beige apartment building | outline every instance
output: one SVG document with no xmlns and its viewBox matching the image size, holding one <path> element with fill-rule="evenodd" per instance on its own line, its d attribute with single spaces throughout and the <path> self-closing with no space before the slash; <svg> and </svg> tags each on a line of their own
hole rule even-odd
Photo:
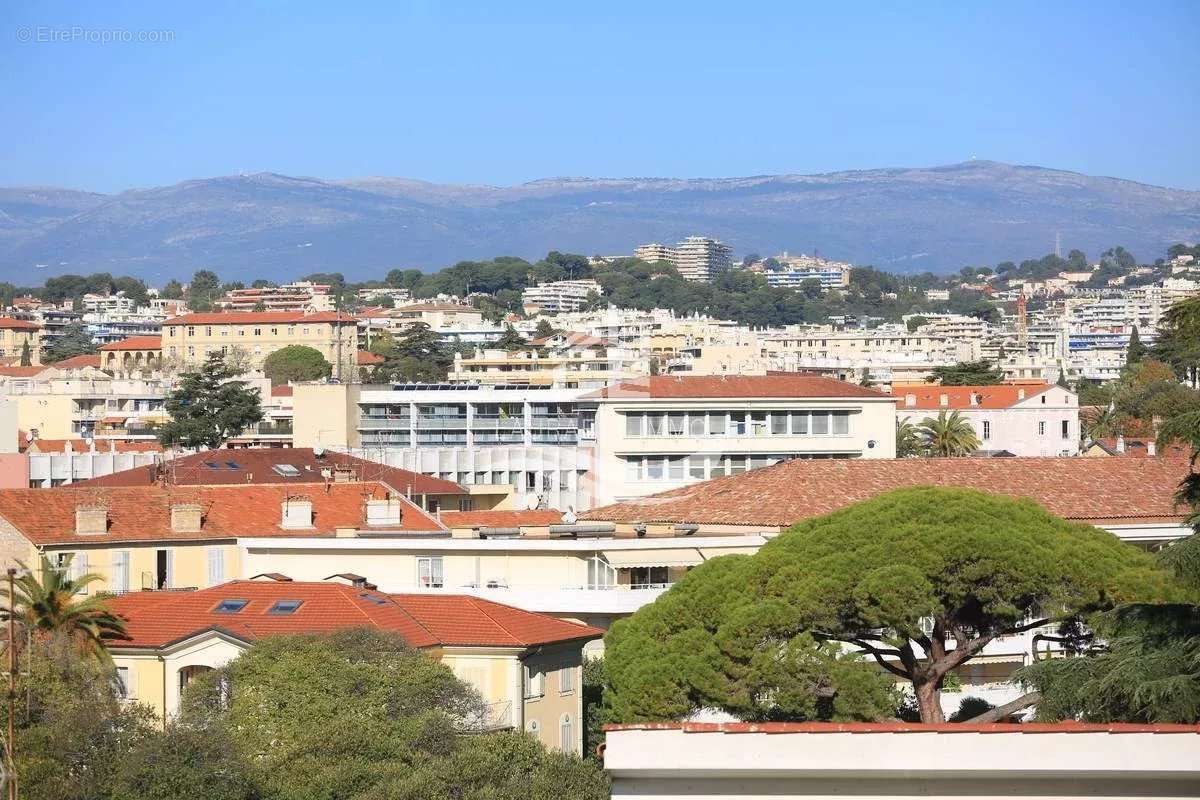
<svg viewBox="0 0 1200 800">
<path fill-rule="evenodd" d="M 553 386 L 563 388 L 592 388 L 649 372 L 649 358 L 640 352 L 621 347 L 613 347 L 601 340 L 578 334 L 571 334 L 548 346 L 547 351 L 525 350 L 508 351 L 495 349 L 477 350 L 473 357 L 456 353 L 454 363 L 447 377 L 450 383 L 477 383 L 487 385 Z"/>
<path fill-rule="evenodd" d="M 41 363 L 41 328 L 33 322 L 6 317 L 0 317 L 0 364 L 18 364 L 24 351 L 25 345 L 29 346 L 32 365 L 37 365 Z"/>
<path fill-rule="evenodd" d="M 334 378 L 348 378 L 354 374 L 357 355 L 357 322 L 353 316 L 334 312 L 324 312 L 309 314 L 294 312 L 233 312 L 188 314 L 167 320 L 162 329 L 162 358 L 165 366 L 174 365 L 184 368 L 195 368 L 212 352 L 228 352 L 238 347 L 245 354 L 252 370 L 261 370 L 265 359 L 274 352 L 290 345 L 306 346 L 317 350 L 332 365 Z"/>
</svg>

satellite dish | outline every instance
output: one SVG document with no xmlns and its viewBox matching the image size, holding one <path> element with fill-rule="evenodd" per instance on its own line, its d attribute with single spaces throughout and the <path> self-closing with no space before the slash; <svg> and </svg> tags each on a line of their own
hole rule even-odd
<svg viewBox="0 0 1200 800">
<path fill-rule="evenodd" d="M 563 517 L 563 521 L 565 524 L 572 525 L 576 523 L 578 518 L 576 514 L 573 510 L 569 510 Z"/>
<path fill-rule="evenodd" d="M 324 448 L 318 444 L 313 447 L 313 453 L 314 457 L 321 458 L 324 454 Z"/>
<path fill-rule="evenodd" d="M 534 510 L 539 506 L 540 498 L 535 494 L 529 494 L 525 496 L 523 503 L 528 510 Z"/>
</svg>

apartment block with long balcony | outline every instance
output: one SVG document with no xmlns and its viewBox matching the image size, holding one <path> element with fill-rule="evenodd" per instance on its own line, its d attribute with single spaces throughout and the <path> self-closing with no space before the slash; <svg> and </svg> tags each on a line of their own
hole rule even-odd
<svg viewBox="0 0 1200 800">
<path fill-rule="evenodd" d="M 132 440 L 153 438 L 155 427 L 165 421 L 164 401 L 170 384 L 156 380 L 94 379 L 61 379 L 52 377 L 48 380 L 30 380 L 5 384 L 7 398 L 16 405 L 19 430 L 37 434 L 41 439 L 71 439 L 88 438 Z"/>
<path fill-rule="evenodd" d="M 711 282 L 715 277 L 732 267 L 732 248 L 717 239 L 700 236 L 690 236 L 672 246 L 668 246 L 655 243 L 643 245 L 635 249 L 634 256 L 648 262 L 665 261 L 674 266 L 685 279 L 698 282 Z"/>
<path fill-rule="evenodd" d="M 295 312 L 231 312 L 221 313 L 188 314 L 167 320 L 162 328 L 162 352 L 164 363 L 190 368 L 198 366 L 213 352 L 228 352 L 238 347 L 245 355 L 252 370 L 261 370 L 267 357 L 278 350 L 291 345 L 302 345 L 316 350 L 332 365 L 334 379 L 345 379 L 354 374 L 357 360 L 357 321 L 353 316 L 332 312 L 322 312 L 310 314 Z"/>
<path fill-rule="evenodd" d="M 458 352 L 447 378 L 449 382 L 538 386 L 576 389 L 600 387 L 619 380 L 650 373 L 649 357 L 641 352 L 623 347 L 615 347 L 598 340 L 568 340 L 560 345 L 551 347 L 545 353 L 532 349 L 510 351 L 495 349 L 482 349 L 467 357 Z"/>
<path fill-rule="evenodd" d="M 727 475 L 733 475 L 795 458 L 891 458 L 895 457 L 894 399 L 880 391 L 810 374 L 776 373 L 758 376 L 655 376 L 606 388 L 580 399 L 597 403 L 596 503 L 616 502 Z"/>
<path fill-rule="evenodd" d="M 522 293 L 522 302 L 527 313 L 551 314 L 581 310 L 591 294 L 600 295 L 604 292 L 600 283 L 590 280 L 567 280 L 541 283 L 536 286 L 524 289 Z"/>
<path fill-rule="evenodd" d="M 330 285 L 318 284 L 308 281 L 300 281 L 280 286 L 265 286 L 231 290 L 217 303 L 222 307 L 235 311 L 251 312 L 256 311 L 284 311 L 304 313 L 312 313 L 334 310 L 334 300 Z"/>
</svg>

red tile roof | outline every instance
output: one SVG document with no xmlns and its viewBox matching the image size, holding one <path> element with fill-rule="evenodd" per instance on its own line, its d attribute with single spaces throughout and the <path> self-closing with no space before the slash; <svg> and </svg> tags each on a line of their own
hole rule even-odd
<svg viewBox="0 0 1200 800">
<path fill-rule="evenodd" d="M 1100 723 L 1094 724 L 1065 721 L 1049 723 L 932 723 L 883 722 L 871 723 L 794 722 L 737 723 L 671 722 L 612 724 L 603 726 L 604 731 L 643 730 L 677 730 L 687 733 L 766 733 L 771 734 L 794 733 L 822 734 L 839 733 L 1003 733 L 1026 734 L 1069 733 L 1115 733 L 1200 734 L 1200 725 L 1163 723 L 1144 724 L 1138 723 Z"/>
<path fill-rule="evenodd" d="M 76 369 L 89 367 L 100 368 L 101 364 L 101 358 L 99 354 L 81 354 L 64 359 L 60 361 L 54 362 L 51 366 L 57 369 Z"/>
<path fill-rule="evenodd" d="M 270 393 L 272 397 L 285 397 L 294 395 L 294 387 L 290 385 L 279 385 L 275 386 L 272 386 Z"/>
<path fill-rule="evenodd" d="M 377 354 L 369 351 L 359 350 L 357 353 L 357 364 L 360 366 L 376 365 L 384 362 L 384 358 Z"/>
<path fill-rule="evenodd" d="M 9 317 L 0 316 L 0 329 L 6 329 L 32 331 L 41 329 L 37 324 L 24 320 L 20 320 Z"/>
<path fill-rule="evenodd" d="M 1126 437 L 1124 441 L 1124 452 L 1118 452 L 1118 442 L 1116 438 L 1106 438 L 1093 441 L 1090 445 L 1098 445 L 1111 455 L 1136 458 L 1152 457 L 1149 453 L 1149 444 L 1155 440 L 1148 438 L 1136 438 Z M 1181 456 L 1186 456 L 1189 451 L 1187 447 L 1177 442 L 1172 442 L 1166 446 L 1164 455 Z"/>
<path fill-rule="evenodd" d="M 51 368 L 51 365 L 42 365 L 40 366 L 0 366 L 0 376 L 17 378 L 34 377 Z"/>
<path fill-rule="evenodd" d="M 323 470 L 334 470 L 338 467 L 348 468 L 357 481 L 380 481 L 402 494 L 466 495 L 468 491 L 456 483 L 341 453 L 326 451 L 318 458 L 310 448 L 241 448 L 209 451 L 180 456 L 166 463 L 166 468 L 147 465 L 79 482 L 74 486 L 148 486 L 163 478 L 177 486 L 192 485 L 299 484 L 324 483 Z M 290 465 L 300 473 L 294 477 L 283 475 L 274 469 L 278 465 Z M 209 468 L 208 463 L 215 464 L 219 469 Z"/>
<path fill-rule="evenodd" d="M 73 452 L 80 453 L 92 451 L 93 447 L 95 452 L 104 453 L 151 452 L 162 452 L 162 446 L 156 441 L 124 441 L 99 439 L 90 441 L 82 439 L 49 439 L 39 438 L 32 441 L 26 433 L 21 432 L 20 446 L 24 450 L 34 445 L 37 453 L 65 453 L 66 445 L 70 444 Z"/>
<path fill-rule="evenodd" d="M 583 395 L 586 399 L 613 398 L 638 399 L 676 398 L 681 399 L 734 398 L 893 398 L 879 391 L 823 376 L 806 373 L 774 373 L 760 376 L 725 375 L 721 376 L 652 376 L 628 381 Z"/>
<path fill-rule="evenodd" d="M 441 512 L 440 519 L 447 527 L 458 528 L 544 526 L 562 523 L 563 513 L 555 510 L 487 510 L 478 511 Z"/>
<path fill-rule="evenodd" d="M 897 385 L 894 389 L 898 411 L 909 409 L 938 411 L 942 408 L 966 410 L 974 408 L 985 409 L 1005 409 L 1054 388 L 1051 384 L 1034 384 L 1014 385 L 1010 384 L 969 386 L 943 386 L 926 384 L 922 386 L 912 385 Z M 947 397 L 947 405 L 941 405 L 941 396 Z M 910 395 L 915 404 L 908 405 Z"/>
<path fill-rule="evenodd" d="M 113 351 L 142 350 L 161 350 L 161 336 L 144 335 L 128 337 L 122 340 L 101 345 L 97 349 L 104 352 Z"/>
<path fill-rule="evenodd" d="M 335 582 L 234 581 L 206 589 L 188 592 L 143 592 L 119 596 L 110 601 L 110 607 L 125 620 L 127 637 L 110 645 L 118 650 L 124 647 L 160 647 L 218 627 L 249 642 L 266 635 L 326 632 L 343 628 L 367 626 L 398 633 L 412 646 L 420 648 L 444 646 L 527 647 L 600 638 L 602 630 L 468 596 L 436 594 L 392 595 Z M 291 614 L 271 614 L 270 609 L 278 600 L 301 600 L 299 608 Z M 233 599 L 250 601 L 237 613 L 218 613 L 214 610 L 221 601 Z"/>
<path fill-rule="evenodd" d="M 581 515 L 584 519 L 626 522 L 669 522 L 786 527 L 807 518 L 823 515 L 894 489 L 921 486 L 962 487 L 1032 499 L 1060 517 L 1087 522 L 1182 521 L 1188 510 L 1175 504 L 1174 491 L 1188 471 L 1187 459 L 1172 458 L 1134 459 L 1077 457 L 1069 458 L 927 459 L 796 459 L 734 476 L 714 479 L 654 495 L 594 509 Z"/>
<path fill-rule="evenodd" d="M 173 486 L 99 487 L 74 484 L 53 489 L 0 489 L 0 516 L 36 545 L 90 542 L 102 543 L 131 541 L 201 541 L 244 537 L 333 536 L 338 528 L 365 528 L 365 500 L 386 498 L 390 491 L 383 484 L 372 482 L 320 485 Z M 108 530 L 105 534 L 81 535 L 75 533 L 76 506 L 105 505 L 108 510 Z M 411 502 L 403 499 L 401 525 L 384 529 L 400 533 L 444 530 L 443 526 Z M 304 529 L 284 529 L 281 524 L 283 502 L 303 496 L 312 500 L 313 528 Z M 171 505 L 181 503 L 200 503 L 204 516 L 201 532 L 177 533 L 171 530 Z"/>
<path fill-rule="evenodd" d="M 189 325 L 278 323 L 283 324 L 296 324 L 334 322 L 355 322 L 354 316 L 334 312 L 324 312 L 308 313 L 292 311 L 280 311 L 278 312 L 245 312 L 199 313 L 186 314 L 166 320 L 163 326 Z"/>
</svg>

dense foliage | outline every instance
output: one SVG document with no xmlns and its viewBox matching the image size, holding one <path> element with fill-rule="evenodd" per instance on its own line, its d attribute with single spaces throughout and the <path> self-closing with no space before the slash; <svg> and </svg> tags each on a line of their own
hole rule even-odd
<svg viewBox="0 0 1200 800">
<path fill-rule="evenodd" d="M 42 361 L 48 364 L 56 362 L 79 355 L 92 354 L 97 353 L 97 347 L 82 322 L 75 321 L 67 325 L 62 334 L 49 346 L 43 348 Z"/>
<path fill-rule="evenodd" d="M 990 362 L 983 360 L 972 362 L 960 362 L 953 365 L 933 367 L 927 381 L 937 383 L 944 386 L 980 385 L 994 385 L 1002 383 L 1004 379 L 1004 374 L 1002 370 L 993 368 Z"/>
<path fill-rule="evenodd" d="M 372 380 L 382 382 L 418 382 L 433 383 L 443 381 L 453 360 L 452 350 L 439 334 L 433 331 L 422 321 L 410 325 L 397 337 L 387 334 L 380 335 L 371 345 L 370 350 L 383 358 L 384 362 L 373 369 Z"/>
<path fill-rule="evenodd" d="M 264 360 L 263 371 L 266 377 L 270 379 L 273 385 L 284 384 L 292 382 L 319 380 L 331 376 L 332 366 L 319 351 L 311 347 L 300 345 L 290 345 L 272 353 Z"/>
<path fill-rule="evenodd" d="M 165 407 L 172 419 L 158 429 L 158 440 L 165 446 L 177 446 L 189 448 L 217 448 L 228 439 L 238 435 L 249 426 L 259 422 L 263 419 L 259 390 L 234 377 L 239 373 L 228 365 L 220 351 L 213 351 L 199 370 L 183 373 L 177 387 L 167 397 Z"/>
<path fill-rule="evenodd" d="M 1171 596 L 1179 591 L 1170 574 L 1156 565 L 1149 555 L 1096 528 L 1063 521 L 1031 502 L 962 489 L 915 488 L 892 492 L 798 524 L 751 556 L 725 556 L 698 566 L 657 601 L 614 625 L 606 639 L 606 710 L 612 722 L 678 718 L 710 705 L 744 718 L 868 719 L 891 714 L 894 707 L 883 673 L 840 651 L 841 643 L 873 657 L 882 669 L 911 683 L 924 721 L 942 719 L 936 691 L 947 674 L 970 660 L 993 639 L 1056 621 L 1066 621 L 1119 601 Z"/>
</svg>

